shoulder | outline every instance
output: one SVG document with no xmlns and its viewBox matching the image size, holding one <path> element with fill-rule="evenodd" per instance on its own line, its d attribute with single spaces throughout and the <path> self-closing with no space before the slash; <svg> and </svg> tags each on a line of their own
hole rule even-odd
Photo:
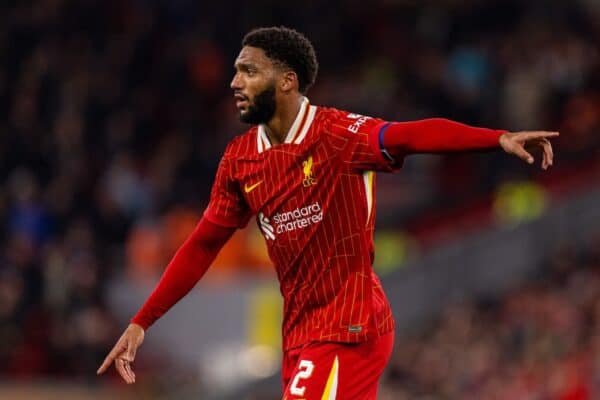
<svg viewBox="0 0 600 400">
<path fill-rule="evenodd" d="M 257 151 L 257 141 L 256 139 L 258 127 L 254 126 L 241 134 L 237 135 L 230 140 L 225 149 L 223 156 L 223 158 L 232 160 L 251 155 Z"/>
<path fill-rule="evenodd" d="M 333 107 L 317 106 L 317 110 L 318 110 L 316 118 L 318 118 L 329 121 L 334 122 L 344 117 L 347 112 Z"/>
<path fill-rule="evenodd" d="M 366 125 L 370 125 L 375 122 L 381 120 L 356 113 L 329 107 L 319 107 L 319 116 L 322 121 L 326 121 L 327 124 L 331 133 L 345 135 L 356 134 Z"/>
</svg>

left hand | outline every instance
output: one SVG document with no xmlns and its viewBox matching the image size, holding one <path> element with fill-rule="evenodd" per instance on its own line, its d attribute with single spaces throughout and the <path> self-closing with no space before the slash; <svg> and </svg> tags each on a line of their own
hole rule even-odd
<svg viewBox="0 0 600 400">
<path fill-rule="evenodd" d="M 104 360 L 97 372 L 98 375 L 103 374 L 114 361 L 116 370 L 127 384 L 135 383 L 135 374 L 131 366 L 134 361 L 137 349 L 142 344 L 145 334 L 144 328 L 132 322 L 126 329 L 111 351 Z"/>
<path fill-rule="evenodd" d="M 549 138 L 553 138 L 559 136 L 559 132 L 537 131 L 524 131 L 520 132 L 508 132 L 501 135 L 499 139 L 500 146 L 509 154 L 515 155 L 531 165 L 534 161 L 534 158 L 528 150 L 533 148 L 540 147 L 542 151 L 542 161 L 541 166 L 544 170 L 553 165 L 553 150 Z"/>
</svg>

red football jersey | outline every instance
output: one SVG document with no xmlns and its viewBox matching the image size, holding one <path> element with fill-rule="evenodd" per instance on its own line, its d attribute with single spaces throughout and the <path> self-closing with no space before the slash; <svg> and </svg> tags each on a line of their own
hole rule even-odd
<svg viewBox="0 0 600 400">
<path fill-rule="evenodd" d="M 394 327 L 393 316 L 379 280 L 372 270 L 374 251 L 373 237 L 375 214 L 375 171 L 390 171 L 395 168 L 380 154 L 377 133 L 370 133 L 381 120 L 334 109 L 312 106 L 306 98 L 283 144 L 272 146 L 262 124 L 231 140 L 220 163 L 205 216 L 214 223 L 226 226 L 244 227 L 253 215 L 265 237 L 270 257 L 276 268 L 284 301 L 283 346 L 285 350 L 313 341 L 361 342 L 391 331 Z"/>
</svg>

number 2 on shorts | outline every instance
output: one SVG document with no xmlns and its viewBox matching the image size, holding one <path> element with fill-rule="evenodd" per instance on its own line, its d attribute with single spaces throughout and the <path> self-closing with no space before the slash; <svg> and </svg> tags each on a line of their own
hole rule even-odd
<svg viewBox="0 0 600 400">
<path fill-rule="evenodd" d="M 297 396 L 303 396 L 305 392 L 306 388 L 305 386 L 299 387 L 298 386 L 300 379 L 308 379 L 312 374 L 314 369 L 314 365 L 311 361 L 307 360 L 301 360 L 299 364 L 299 372 L 295 376 L 292 382 L 290 389 L 290 394 Z"/>
</svg>

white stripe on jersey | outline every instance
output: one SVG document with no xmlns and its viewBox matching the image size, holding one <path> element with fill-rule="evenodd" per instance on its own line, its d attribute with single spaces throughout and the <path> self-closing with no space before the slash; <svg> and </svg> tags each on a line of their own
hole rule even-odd
<svg viewBox="0 0 600 400">
<path fill-rule="evenodd" d="M 257 132 L 257 145 L 258 153 L 262 153 L 263 149 L 263 144 L 261 136 L 261 130 L 262 126 L 259 126 Z"/>
<path fill-rule="evenodd" d="M 307 119 L 302 129 L 302 130 L 298 136 L 294 141 L 295 144 L 300 144 L 307 134 L 308 131 L 314 119 L 317 110 L 317 106 L 310 106 L 309 109 Z"/>
<path fill-rule="evenodd" d="M 308 107 L 309 102 L 307 98 L 303 97 L 301 105 L 298 113 L 283 143 L 291 143 L 295 136 L 303 120 Z"/>
<path fill-rule="evenodd" d="M 262 154 L 263 148 L 266 150 L 272 147 L 269 139 L 268 138 L 265 128 L 263 124 L 262 124 L 258 126 L 258 131 L 257 135 L 258 141 L 258 152 Z"/>
</svg>

